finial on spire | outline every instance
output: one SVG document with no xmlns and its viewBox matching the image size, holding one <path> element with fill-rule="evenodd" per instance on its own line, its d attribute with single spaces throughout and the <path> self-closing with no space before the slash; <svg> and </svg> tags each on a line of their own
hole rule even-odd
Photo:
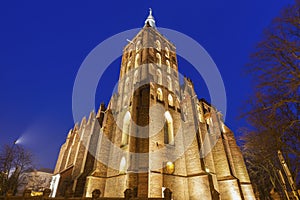
<svg viewBox="0 0 300 200">
<path fill-rule="evenodd" d="M 152 10 L 153 9 L 149 8 L 149 14 L 146 20 L 145 21 L 145 27 L 148 23 L 149 26 L 156 28 L 154 17 L 152 15 Z"/>
</svg>

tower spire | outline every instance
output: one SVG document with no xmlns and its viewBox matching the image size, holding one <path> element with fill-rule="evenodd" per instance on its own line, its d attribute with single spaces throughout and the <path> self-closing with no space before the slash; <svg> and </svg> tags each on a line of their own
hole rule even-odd
<svg viewBox="0 0 300 200">
<path fill-rule="evenodd" d="M 146 20 L 145 21 L 145 26 L 147 26 L 147 24 L 152 27 L 156 28 L 154 17 L 152 15 L 152 10 L 153 9 L 149 8 L 149 14 Z"/>
</svg>

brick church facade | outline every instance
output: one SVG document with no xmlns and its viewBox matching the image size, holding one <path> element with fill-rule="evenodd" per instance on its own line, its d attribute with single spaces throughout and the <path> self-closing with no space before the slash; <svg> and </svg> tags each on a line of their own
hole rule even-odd
<svg viewBox="0 0 300 200">
<path fill-rule="evenodd" d="M 183 84 L 179 84 L 178 66 L 176 54 L 176 47 L 156 29 L 151 10 L 144 26 L 138 34 L 124 47 L 117 92 L 113 95 L 107 107 L 102 104 L 97 112 L 91 112 L 88 118 L 83 118 L 80 124 L 76 124 L 69 132 L 65 142 L 62 146 L 58 157 L 52 183 L 52 197 L 66 196 L 66 191 L 70 191 L 74 197 L 90 197 L 93 189 L 100 189 L 102 197 L 123 197 L 123 192 L 128 188 L 133 189 L 135 196 L 141 198 L 162 198 L 164 188 L 169 188 L 173 193 L 173 200 L 224 199 L 255 199 L 252 187 L 242 155 L 236 143 L 233 132 L 224 124 L 222 116 L 215 107 L 204 100 L 196 98 L 193 82 L 189 78 L 184 78 Z M 204 152 L 205 148 L 209 150 Z"/>
</svg>

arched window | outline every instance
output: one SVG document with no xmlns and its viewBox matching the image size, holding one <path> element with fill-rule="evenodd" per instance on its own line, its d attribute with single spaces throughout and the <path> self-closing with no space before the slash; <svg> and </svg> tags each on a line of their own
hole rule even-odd
<svg viewBox="0 0 300 200">
<path fill-rule="evenodd" d="M 163 101 L 163 94 L 161 88 L 158 88 L 157 91 L 157 98 L 158 100 Z"/>
<path fill-rule="evenodd" d="M 136 54 L 135 59 L 135 68 L 137 68 L 139 66 L 139 62 L 140 54 Z"/>
<path fill-rule="evenodd" d="M 169 51 L 168 47 L 165 47 L 165 55 L 168 59 L 169 57 Z"/>
<path fill-rule="evenodd" d="M 171 114 L 170 115 L 169 111 L 166 111 L 164 115 L 166 120 L 164 128 L 164 142 L 165 144 L 169 144 L 174 145 L 174 141 L 173 124 L 173 120 Z"/>
<path fill-rule="evenodd" d="M 124 117 L 123 122 L 122 134 L 121 143 L 121 147 L 128 145 L 129 136 L 130 128 L 130 124 L 131 116 L 129 111 L 127 111 Z"/>
<path fill-rule="evenodd" d="M 133 81 L 135 84 L 138 80 L 138 77 L 139 73 L 138 75 L 139 71 L 137 69 L 134 73 Z"/>
<path fill-rule="evenodd" d="M 157 60 L 157 64 L 160 68 L 161 66 L 161 55 L 158 53 L 156 53 Z"/>
<path fill-rule="evenodd" d="M 171 94 L 169 94 L 168 97 L 168 102 L 170 106 L 174 106 L 173 98 Z"/>
<path fill-rule="evenodd" d="M 155 48 L 158 50 L 156 51 L 161 51 L 161 44 L 159 40 L 156 40 L 155 43 Z"/>
<path fill-rule="evenodd" d="M 129 77 L 127 77 L 124 84 L 124 93 L 127 93 L 129 88 Z"/>
<path fill-rule="evenodd" d="M 119 169 L 119 174 L 125 174 L 126 172 L 126 160 L 124 156 L 121 158 Z"/>
<path fill-rule="evenodd" d="M 136 44 L 136 52 L 138 52 L 141 48 L 141 42 L 139 40 Z"/>
<path fill-rule="evenodd" d="M 167 78 L 167 86 L 170 91 L 172 91 L 172 81 L 169 75 Z"/>
<path fill-rule="evenodd" d="M 127 64 L 127 68 L 130 68 L 131 64 L 131 63 L 130 59 Z"/>
<path fill-rule="evenodd" d="M 169 60 L 166 61 L 167 68 L 167 72 L 170 73 L 171 73 L 171 69 Z"/>
<path fill-rule="evenodd" d="M 160 70 L 158 68 L 156 71 L 157 79 L 157 83 L 161 85 L 162 85 L 162 74 Z"/>
</svg>

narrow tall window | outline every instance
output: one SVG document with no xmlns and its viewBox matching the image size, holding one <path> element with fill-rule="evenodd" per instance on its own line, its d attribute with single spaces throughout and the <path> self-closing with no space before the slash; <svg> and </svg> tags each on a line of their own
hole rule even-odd
<svg viewBox="0 0 300 200">
<path fill-rule="evenodd" d="M 135 57 L 135 67 L 136 69 L 139 65 L 139 62 L 140 54 L 137 54 Z"/>
<path fill-rule="evenodd" d="M 161 56 L 158 52 L 156 55 L 157 59 L 157 64 L 160 68 L 161 66 Z"/>
<path fill-rule="evenodd" d="M 133 81 L 135 84 L 138 80 L 139 71 L 137 69 L 134 73 Z"/>
<path fill-rule="evenodd" d="M 161 88 L 158 88 L 157 91 L 157 98 L 158 100 L 163 101 L 163 94 Z"/>
<path fill-rule="evenodd" d="M 171 94 L 169 94 L 168 97 L 168 102 L 170 106 L 174 106 L 173 98 Z"/>
<path fill-rule="evenodd" d="M 169 57 L 169 51 L 168 47 L 165 47 L 165 55 L 168 59 Z"/>
<path fill-rule="evenodd" d="M 155 48 L 158 50 L 156 51 L 161 51 L 161 44 L 159 40 L 156 40 L 155 43 Z"/>
<path fill-rule="evenodd" d="M 166 61 L 167 68 L 167 72 L 170 73 L 171 73 L 171 69 L 169 60 Z"/>
<path fill-rule="evenodd" d="M 174 141 L 173 124 L 173 120 L 171 114 L 170 115 L 169 111 L 166 111 L 164 115 L 166 120 L 164 128 L 164 142 L 165 144 L 169 144 L 174 145 Z"/>
<path fill-rule="evenodd" d="M 139 40 L 136 44 L 136 52 L 138 52 L 141 48 L 141 42 Z"/>
<path fill-rule="evenodd" d="M 162 74 L 160 70 L 158 68 L 156 72 L 157 78 L 157 83 L 161 85 L 162 85 Z"/>
<path fill-rule="evenodd" d="M 124 117 L 123 122 L 122 134 L 121 143 L 121 147 L 128 145 L 129 136 L 130 130 L 130 124 L 131 116 L 129 111 L 128 110 Z"/>
<path fill-rule="evenodd" d="M 167 78 L 167 85 L 169 90 L 172 91 L 172 81 L 169 75 Z"/>
</svg>

